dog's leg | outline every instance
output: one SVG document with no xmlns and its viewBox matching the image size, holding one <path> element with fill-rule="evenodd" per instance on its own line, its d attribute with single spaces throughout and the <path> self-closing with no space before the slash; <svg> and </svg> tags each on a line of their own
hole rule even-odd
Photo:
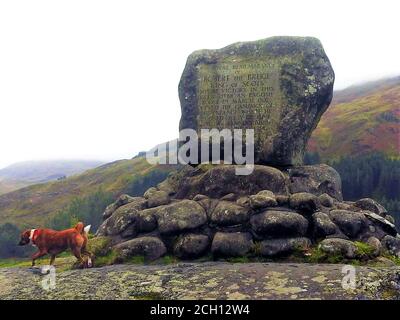
<svg viewBox="0 0 400 320">
<path fill-rule="evenodd" d="M 85 248 L 87 247 L 83 247 L 81 250 L 81 254 L 84 255 L 86 255 L 88 257 L 87 262 L 87 267 L 89 268 L 93 267 L 93 261 L 94 255 Z"/>
<path fill-rule="evenodd" d="M 56 255 L 51 255 L 50 261 L 50 265 L 53 265 L 55 261 Z"/>
<path fill-rule="evenodd" d="M 72 249 L 72 251 L 74 255 L 78 260 L 80 264 L 84 266 L 84 261 L 81 254 L 81 249 L 80 247 L 76 247 Z"/>
<path fill-rule="evenodd" d="M 43 251 L 39 251 L 37 252 L 36 253 L 32 255 L 32 267 L 36 266 L 35 265 L 35 260 L 41 257 L 46 255 L 48 253 Z"/>
</svg>

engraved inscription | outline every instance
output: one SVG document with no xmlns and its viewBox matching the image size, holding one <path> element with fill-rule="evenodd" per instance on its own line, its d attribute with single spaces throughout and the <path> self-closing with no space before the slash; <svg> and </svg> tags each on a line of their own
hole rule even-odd
<svg viewBox="0 0 400 320">
<path fill-rule="evenodd" d="M 279 89 L 279 67 L 275 64 L 263 61 L 233 61 L 214 64 L 205 64 L 199 65 L 198 79 L 199 83 L 197 93 L 199 114 L 198 119 L 199 128 L 217 128 L 221 129 L 226 128 L 255 129 L 256 133 L 264 130 L 268 125 L 272 129 L 278 118 L 280 96 Z"/>
</svg>

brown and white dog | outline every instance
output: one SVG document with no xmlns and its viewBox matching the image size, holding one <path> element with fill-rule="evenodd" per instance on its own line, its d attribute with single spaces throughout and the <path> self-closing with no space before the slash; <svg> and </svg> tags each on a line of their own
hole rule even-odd
<svg viewBox="0 0 400 320">
<path fill-rule="evenodd" d="M 82 267 L 92 267 L 92 255 L 86 248 L 88 240 L 88 236 L 87 236 L 91 226 L 89 225 L 85 227 L 83 223 L 79 222 L 74 228 L 68 229 L 61 231 L 57 231 L 49 229 L 33 229 L 24 231 L 21 235 L 21 239 L 18 245 L 22 246 L 29 244 L 36 246 L 39 250 L 32 257 L 32 267 L 35 266 L 35 260 L 47 254 L 51 256 L 50 261 L 50 265 L 53 265 L 57 254 L 70 249 L 79 262 Z M 88 258 L 85 262 L 83 257 L 86 254 Z"/>
</svg>

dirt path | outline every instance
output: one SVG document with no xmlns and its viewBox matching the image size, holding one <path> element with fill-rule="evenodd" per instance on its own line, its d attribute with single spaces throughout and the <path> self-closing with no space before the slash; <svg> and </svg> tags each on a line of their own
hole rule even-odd
<svg viewBox="0 0 400 320">
<path fill-rule="evenodd" d="M 181 263 L 173 265 L 117 265 L 92 269 L 68 271 L 56 273 L 56 285 L 54 289 L 46 291 L 41 286 L 44 276 L 33 272 L 26 268 L 0 268 L 0 299 L 400 299 L 400 267 L 383 268 L 356 267 L 356 289 L 342 289 L 342 265 L 314 264 L 247 263 L 238 263 L 234 264 L 213 262 L 211 263 Z"/>
</svg>

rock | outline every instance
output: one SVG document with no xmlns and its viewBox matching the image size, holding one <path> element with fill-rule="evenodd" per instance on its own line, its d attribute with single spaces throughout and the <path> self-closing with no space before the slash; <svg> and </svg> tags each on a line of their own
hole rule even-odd
<svg viewBox="0 0 400 320">
<path fill-rule="evenodd" d="M 289 187 L 290 193 L 308 192 L 317 196 L 321 195 L 325 193 L 337 200 L 342 201 L 343 199 L 341 187 L 341 178 L 337 171 L 331 167 L 325 164 L 317 164 L 319 165 L 297 166 L 287 169 L 286 171 L 289 177 Z"/>
<path fill-rule="evenodd" d="M 287 194 L 287 177 L 279 170 L 275 168 L 266 166 L 255 165 L 252 173 L 248 175 L 237 175 L 235 169 L 238 166 L 232 165 L 200 165 L 193 171 L 187 170 L 187 174 L 182 174 L 177 191 L 176 198 L 181 199 L 190 199 L 199 193 L 214 198 L 220 198 L 229 193 L 234 193 L 239 197 L 257 193 L 262 190 L 270 190 L 275 193 L 280 194 Z"/>
<path fill-rule="evenodd" d="M 250 208 L 250 198 L 247 196 L 243 196 L 245 197 L 241 197 L 236 200 L 236 203 L 241 206 L 246 208 Z"/>
<path fill-rule="evenodd" d="M 178 202 L 170 204 L 165 206 L 159 207 L 156 216 L 159 230 L 161 234 L 172 234 L 185 231 L 194 229 L 199 227 L 205 224 L 207 220 L 207 216 L 205 211 L 201 205 L 194 201 L 190 200 L 183 200 Z"/>
<path fill-rule="evenodd" d="M 357 253 L 357 248 L 352 241 L 337 238 L 329 238 L 331 239 L 326 239 L 322 241 L 319 245 L 320 249 L 327 254 L 332 255 L 340 255 L 344 257 L 349 259 L 353 259 L 356 257 Z"/>
<path fill-rule="evenodd" d="M 180 122 L 180 130 L 191 128 L 200 133 L 200 129 L 221 128 L 233 129 L 238 128 L 255 130 L 255 163 L 282 165 L 301 164 L 308 138 L 331 101 L 334 79 L 334 72 L 319 40 L 312 38 L 288 37 L 274 37 L 258 41 L 237 43 L 218 50 L 202 50 L 194 52 L 189 56 L 179 84 L 179 95 L 181 103 L 182 115 Z M 241 100 L 229 90 L 233 86 L 241 92 Z M 258 103 L 251 97 L 258 97 L 263 103 Z"/>
<path fill-rule="evenodd" d="M 125 205 L 120 206 L 109 218 L 105 220 L 98 230 L 96 234 L 98 236 L 113 236 L 122 233 L 134 222 L 137 212 L 147 207 L 147 200 L 140 197 L 135 197 L 132 201 Z M 133 233 L 129 235 L 136 235 Z"/>
<path fill-rule="evenodd" d="M 373 212 L 383 217 L 387 214 L 387 210 L 384 207 L 374 200 L 370 198 L 364 198 L 355 202 L 355 206 L 361 209 Z"/>
<path fill-rule="evenodd" d="M 201 194 L 197 194 L 194 198 L 193 196 L 193 201 L 200 201 L 204 200 L 209 199 L 209 197 Z"/>
<path fill-rule="evenodd" d="M 385 257 L 379 256 L 374 260 L 376 268 L 377 267 L 395 267 L 396 265 L 397 264 L 393 261 Z"/>
<path fill-rule="evenodd" d="M 366 242 L 373 250 L 372 254 L 374 257 L 378 257 L 381 254 L 382 250 L 382 245 L 378 238 L 372 236 L 371 238 L 370 236 Z"/>
<path fill-rule="evenodd" d="M 314 195 L 309 193 L 301 192 L 302 193 L 297 193 L 290 195 L 289 199 L 289 203 L 290 207 L 302 213 L 306 213 L 309 214 L 315 212 L 317 208 L 318 204 L 318 198 Z"/>
<path fill-rule="evenodd" d="M 397 256 L 395 257 L 400 257 L 400 238 L 398 237 L 394 237 L 390 235 L 388 235 L 383 238 L 381 244 L 382 242 L 383 247 L 392 255 Z"/>
<path fill-rule="evenodd" d="M 328 215 L 328 214 L 321 212 L 317 212 L 312 215 L 312 222 L 314 229 L 314 235 L 318 238 L 323 238 L 327 236 L 332 235 L 336 233 L 338 228 L 331 220 Z"/>
<path fill-rule="evenodd" d="M 393 225 L 395 225 L 395 218 L 392 216 L 388 214 L 385 216 L 385 219 Z"/>
<path fill-rule="evenodd" d="M 159 190 L 156 189 L 158 188 L 153 187 L 149 188 L 144 194 L 143 197 L 146 199 L 148 199 Z"/>
<path fill-rule="evenodd" d="M 276 195 L 275 197 L 278 205 L 281 206 L 287 206 L 289 203 L 289 196 L 285 195 Z"/>
<path fill-rule="evenodd" d="M 351 238 L 355 238 L 368 227 L 368 223 L 364 215 L 360 213 L 344 210 L 332 210 L 329 212 L 329 216 L 331 219 L 340 229 L 345 235 Z"/>
<path fill-rule="evenodd" d="M 289 254 L 294 252 L 298 250 L 303 251 L 307 250 L 311 245 L 311 241 L 307 238 L 302 237 L 298 238 L 291 238 L 277 239 L 265 240 L 259 243 L 259 254 L 263 256 L 270 257 Z"/>
<path fill-rule="evenodd" d="M 221 198 L 220 199 L 220 200 L 231 201 L 235 201 L 237 197 L 234 193 L 230 193 L 226 195 Z"/>
<path fill-rule="evenodd" d="M 209 248 L 210 244 L 210 240 L 207 235 L 197 234 L 187 234 L 179 237 L 174 246 L 173 251 L 176 256 L 180 258 L 188 258 L 190 259 L 199 257 L 206 253 Z"/>
<path fill-rule="evenodd" d="M 276 201 L 274 193 L 268 190 L 263 190 L 254 195 L 249 196 L 250 202 L 250 207 L 255 210 L 268 207 L 272 207 L 277 206 L 277 201 Z"/>
<path fill-rule="evenodd" d="M 251 227 L 257 234 L 266 238 L 271 237 L 279 237 L 283 238 L 290 237 L 303 236 L 306 234 L 308 226 L 308 221 L 304 217 L 297 213 L 288 211 L 283 211 L 267 210 L 263 212 L 255 215 L 250 218 Z"/>
<path fill-rule="evenodd" d="M 139 197 L 132 197 L 128 195 L 124 194 L 122 194 L 122 195 L 118 197 L 116 201 L 108 206 L 107 207 L 104 212 L 103 215 L 103 220 L 105 220 L 109 218 L 118 208 L 131 202 L 137 201 L 139 199 L 143 199 Z"/>
<path fill-rule="evenodd" d="M 147 199 L 148 207 L 151 208 L 163 205 L 169 204 L 170 202 L 170 198 L 167 192 L 163 191 L 155 191 L 150 194 Z"/>
<path fill-rule="evenodd" d="M 155 237 L 140 237 L 142 238 L 137 238 L 120 243 L 112 247 L 117 250 L 118 254 L 118 260 L 124 261 L 129 258 L 135 256 L 144 256 L 148 260 L 154 260 L 164 256 L 167 250 L 164 244 L 159 238 Z"/>
<path fill-rule="evenodd" d="M 397 233 L 396 226 L 387 219 L 387 215 L 385 218 L 373 212 L 367 211 L 360 211 L 360 213 L 364 214 L 367 218 L 375 224 L 377 224 L 381 226 L 384 231 L 385 232 L 389 234 L 389 235 L 396 236 Z"/>
<path fill-rule="evenodd" d="M 244 223 L 248 221 L 250 214 L 248 209 L 231 202 L 227 201 L 220 201 L 212 212 L 210 218 L 211 218 L 211 222 L 220 226 L 230 226 Z"/>
<path fill-rule="evenodd" d="M 321 204 L 326 207 L 333 207 L 334 203 L 334 199 L 330 196 L 328 194 L 324 193 L 318 197 L 320 204 Z"/>
<path fill-rule="evenodd" d="M 231 233 L 217 232 L 214 237 L 212 244 L 211 251 L 214 256 L 219 256 L 232 257 L 243 256 L 247 254 L 251 249 L 253 245 L 252 237 L 250 233 L 240 233 L 242 232 Z"/>
</svg>

